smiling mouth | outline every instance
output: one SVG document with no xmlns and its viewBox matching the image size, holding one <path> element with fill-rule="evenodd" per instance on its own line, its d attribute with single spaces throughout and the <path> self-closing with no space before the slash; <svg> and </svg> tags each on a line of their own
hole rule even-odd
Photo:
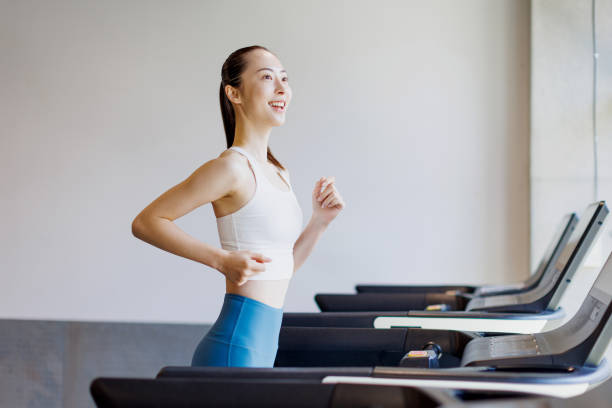
<svg viewBox="0 0 612 408">
<path fill-rule="evenodd" d="M 273 102 L 269 102 L 268 104 L 271 108 L 277 112 L 284 112 L 286 108 L 286 102 L 284 101 L 275 101 Z"/>
</svg>

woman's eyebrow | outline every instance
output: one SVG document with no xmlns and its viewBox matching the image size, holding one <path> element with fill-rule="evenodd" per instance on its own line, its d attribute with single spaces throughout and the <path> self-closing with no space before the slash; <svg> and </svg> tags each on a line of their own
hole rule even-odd
<svg viewBox="0 0 612 408">
<path fill-rule="evenodd" d="M 268 67 L 264 68 L 261 68 L 256 71 L 257 72 L 264 70 L 268 70 L 273 72 L 274 70 L 271 68 L 267 68 Z M 279 72 L 283 73 L 286 73 L 286 70 L 282 70 Z"/>
</svg>

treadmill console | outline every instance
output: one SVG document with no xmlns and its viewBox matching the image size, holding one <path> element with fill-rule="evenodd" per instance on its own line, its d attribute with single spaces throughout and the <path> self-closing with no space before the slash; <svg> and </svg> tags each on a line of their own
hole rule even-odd
<svg viewBox="0 0 612 408">
<path fill-rule="evenodd" d="M 469 342 L 464 349 L 461 366 L 491 366 L 499 369 L 508 368 L 524 368 L 569 369 L 586 365 L 598 365 L 603 357 L 610 343 L 612 335 L 612 253 L 600 272 L 587 297 L 574 317 L 561 327 L 548 332 L 531 335 L 515 335 L 477 338 Z"/>
<path fill-rule="evenodd" d="M 564 292 L 572 278 L 601 229 L 603 223 L 609 211 L 604 201 L 600 201 L 589 205 L 582 215 L 580 221 L 572 232 L 567 244 L 561 253 L 554 267 L 548 269 L 540 281 L 538 285 L 527 291 L 518 294 L 491 296 L 471 299 L 464 310 L 468 311 L 505 312 L 512 313 L 540 313 L 547 309 L 554 310 L 558 307 L 558 301 Z"/>
</svg>

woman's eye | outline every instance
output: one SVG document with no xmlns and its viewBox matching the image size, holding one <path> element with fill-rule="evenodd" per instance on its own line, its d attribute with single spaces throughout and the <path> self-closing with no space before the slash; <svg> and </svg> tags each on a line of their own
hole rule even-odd
<svg viewBox="0 0 612 408">
<path fill-rule="evenodd" d="M 265 79 L 270 78 L 271 78 L 273 77 L 269 74 L 265 74 L 263 78 Z M 288 82 L 288 77 L 285 77 L 281 80 Z"/>
</svg>

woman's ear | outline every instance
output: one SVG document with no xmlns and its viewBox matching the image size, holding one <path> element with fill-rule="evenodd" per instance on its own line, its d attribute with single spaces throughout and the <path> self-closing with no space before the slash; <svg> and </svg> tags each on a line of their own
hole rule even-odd
<svg viewBox="0 0 612 408">
<path fill-rule="evenodd" d="M 224 90 L 225 90 L 226 95 L 230 101 L 236 104 L 241 104 L 240 95 L 237 89 L 230 85 L 226 85 Z"/>
</svg>

